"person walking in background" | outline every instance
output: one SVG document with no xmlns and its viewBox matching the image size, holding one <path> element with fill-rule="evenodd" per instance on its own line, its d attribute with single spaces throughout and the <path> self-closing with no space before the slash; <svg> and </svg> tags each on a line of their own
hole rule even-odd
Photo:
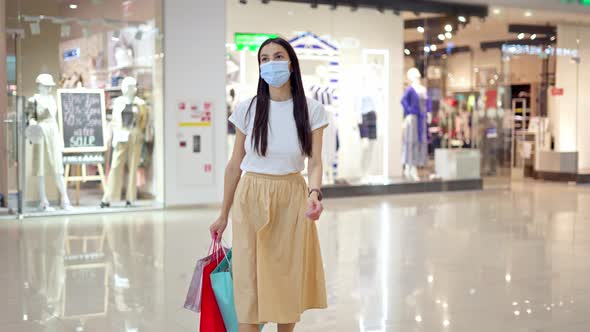
<svg viewBox="0 0 590 332">
<path fill-rule="evenodd" d="M 232 212 L 233 240 L 233 275 L 235 303 L 240 332 L 258 331 L 259 323 L 277 323 L 279 332 L 291 332 L 306 309 L 321 309 L 327 307 L 324 272 L 315 220 L 319 219 L 323 210 L 321 186 L 322 176 L 322 142 L 323 130 L 328 124 L 326 112 L 321 104 L 305 96 L 298 59 L 292 46 L 281 37 L 265 40 L 258 53 L 260 72 L 257 96 L 238 105 L 229 119 L 236 127 L 236 141 L 232 155 L 225 172 L 224 197 L 220 216 L 210 227 L 211 236 L 219 240 L 227 226 L 230 208 Z M 305 158 L 308 158 L 308 185 L 301 174 L 305 167 Z"/>
</svg>

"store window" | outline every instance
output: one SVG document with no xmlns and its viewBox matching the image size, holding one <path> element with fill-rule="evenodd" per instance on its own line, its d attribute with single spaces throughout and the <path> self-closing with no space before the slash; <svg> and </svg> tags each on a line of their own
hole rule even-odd
<svg viewBox="0 0 590 332">
<path fill-rule="evenodd" d="M 414 67 L 419 73 L 414 74 L 427 89 L 427 97 L 431 102 L 428 119 L 430 167 L 420 168 L 421 172 L 442 178 L 447 171 L 452 171 L 461 178 L 476 171 L 480 173 L 487 187 L 508 187 L 512 181 L 528 178 L 578 182 L 586 182 L 590 167 L 590 149 L 587 149 L 588 133 L 584 126 L 587 121 L 584 74 L 587 70 L 584 60 L 588 47 L 588 30 L 584 27 L 589 21 L 590 16 L 578 13 L 559 13 L 513 8 L 492 7 L 486 20 L 461 16 L 427 16 L 413 17 L 405 21 L 405 70 L 409 73 Z M 456 168 L 446 168 L 441 154 L 461 156 L 455 163 Z M 481 156 L 479 166 L 466 160 L 477 161 L 476 154 Z"/>
<path fill-rule="evenodd" d="M 16 209 L 26 214 L 37 213 L 84 211 L 103 208 L 158 206 L 163 200 L 162 165 L 163 116 L 162 53 L 163 36 L 160 0 L 136 1 L 95 0 L 75 1 L 57 1 L 9 0 L 7 4 L 7 57 L 9 100 L 9 112 L 16 121 L 12 131 L 19 139 L 15 149 L 18 168 L 18 183 L 14 186 L 19 198 Z"/>
<path fill-rule="evenodd" d="M 331 126 L 326 129 L 324 137 L 324 183 L 339 185 L 385 185 L 405 183 L 469 180 L 480 185 L 482 157 L 478 133 L 473 121 L 481 102 L 479 88 L 471 84 L 472 76 L 463 79 L 465 88 L 453 90 L 449 65 L 452 57 L 469 53 L 469 48 L 453 43 L 458 33 L 469 25 L 471 17 L 456 16 L 457 8 L 449 9 L 448 13 L 431 14 L 380 8 L 359 8 L 347 6 L 316 6 L 305 4 L 270 2 L 271 3 L 227 1 L 228 10 L 227 61 L 227 91 L 228 113 L 232 112 L 238 102 L 250 98 L 255 94 L 258 75 L 256 52 L 260 43 L 269 37 L 280 36 L 290 41 L 299 54 L 308 96 L 323 103 L 330 116 Z M 232 148 L 234 130 L 229 123 L 228 148 Z M 462 59 L 464 70 L 471 74 L 471 63 Z M 479 15 L 485 15 L 485 8 Z"/>
<path fill-rule="evenodd" d="M 478 78 L 488 77 L 495 81 L 499 79 L 497 73 L 487 69 L 475 70 L 474 61 L 478 51 L 481 37 L 473 33 L 475 26 L 480 24 L 480 18 L 458 15 L 411 15 L 405 21 L 404 69 L 407 74 L 405 99 L 412 100 L 412 95 L 421 94 L 420 100 L 426 105 L 421 108 L 423 113 L 419 114 L 406 104 L 404 106 L 404 132 L 415 132 L 415 120 L 419 123 L 419 139 L 424 147 L 419 159 L 407 159 L 404 176 L 413 179 L 450 180 L 469 180 L 498 175 L 495 169 L 487 171 L 486 160 L 497 161 L 498 155 L 495 149 L 489 148 L 490 156 L 485 156 L 484 147 L 488 143 L 484 139 L 481 114 L 486 102 L 486 89 L 489 84 L 488 80 L 480 82 Z M 496 101 L 490 98 L 489 102 L 496 108 Z M 496 131 L 490 132 L 489 137 L 496 135 Z M 496 55 L 499 64 L 500 55 Z M 411 135 L 405 142 L 410 142 Z"/>
<path fill-rule="evenodd" d="M 396 173 L 401 173 L 401 136 L 399 132 L 401 117 L 399 102 L 402 96 L 401 82 L 397 80 L 402 74 L 403 21 L 400 16 L 384 15 L 376 10 L 359 8 L 355 12 L 343 7 L 333 11 L 327 6 L 312 7 L 308 4 L 273 2 L 266 4 L 255 1 L 243 5 L 238 1 L 227 1 L 227 95 L 228 113 L 232 112 L 238 102 L 251 99 L 255 94 L 258 78 L 258 62 L 256 57 L 259 45 L 269 37 L 279 36 L 288 40 L 298 53 L 307 96 L 323 104 L 329 116 L 331 125 L 324 131 L 324 178 L 326 184 L 350 184 L 385 183 Z M 228 149 L 233 148 L 235 130 L 229 123 Z"/>
</svg>

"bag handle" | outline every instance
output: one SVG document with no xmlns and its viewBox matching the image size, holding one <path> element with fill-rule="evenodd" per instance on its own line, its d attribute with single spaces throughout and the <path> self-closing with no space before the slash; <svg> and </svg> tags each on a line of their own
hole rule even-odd
<svg viewBox="0 0 590 332">
<path fill-rule="evenodd" d="M 208 256 L 212 254 L 213 254 L 213 252 L 214 246 L 216 241 L 214 237 L 211 242 L 209 248 L 207 252 Z"/>
<path fill-rule="evenodd" d="M 228 253 L 225 249 L 224 244 L 226 244 L 222 239 L 220 247 L 224 254 L 224 260 L 226 260 L 228 264 L 229 270 L 229 272 L 232 272 L 232 266 L 231 262 L 228 258 Z"/>
</svg>

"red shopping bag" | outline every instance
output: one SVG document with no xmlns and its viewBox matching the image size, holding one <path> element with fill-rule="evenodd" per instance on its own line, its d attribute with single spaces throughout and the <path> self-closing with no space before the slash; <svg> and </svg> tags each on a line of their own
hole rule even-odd
<svg viewBox="0 0 590 332">
<path fill-rule="evenodd" d="M 216 259 L 217 252 L 216 254 L 214 251 L 215 240 L 214 242 L 213 240 L 207 252 L 207 256 L 198 260 L 195 267 L 184 304 L 184 308 L 199 313 L 201 310 L 202 286 L 203 274 L 204 267 Z M 224 252 L 226 252 L 230 249 L 225 247 Z"/>
<path fill-rule="evenodd" d="M 224 252 L 221 247 L 221 245 L 216 242 L 214 248 L 214 259 L 203 267 L 201 305 L 200 332 L 226 332 L 226 328 L 213 291 L 210 276 L 213 271 L 225 256 Z"/>
</svg>

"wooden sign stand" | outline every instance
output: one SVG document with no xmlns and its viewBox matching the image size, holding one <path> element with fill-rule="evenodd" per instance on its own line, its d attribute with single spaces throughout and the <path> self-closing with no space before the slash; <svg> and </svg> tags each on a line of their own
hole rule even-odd
<svg viewBox="0 0 590 332">
<path fill-rule="evenodd" d="M 70 182 L 75 183 L 76 189 L 75 204 L 79 206 L 80 198 L 80 191 L 81 183 L 84 183 L 94 181 L 100 181 L 103 192 L 106 187 L 106 180 L 104 166 L 104 156 L 96 154 L 94 155 L 75 155 L 64 158 L 65 170 L 65 179 L 66 189 Z M 87 167 L 90 165 L 96 166 L 98 171 L 98 175 L 89 175 Z M 84 156 L 95 156 L 96 161 L 84 161 Z M 73 169 L 74 174 L 72 176 L 71 173 Z M 79 158 L 83 160 L 74 160 Z"/>
<path fill-rule="evenodd" d="M 105 166 L 105 154 L 107 150 L 106 135 L 106 114 L 104 90 L 100 89 L 58 89 L 58 111 L 61 133 L 64 140 L 64 154 L 65 176 L 66 189 L 70 182 L 76 183 L 76 205 L 80 204 L 80 184 L 92 181 L 101 181 L 103 192 L 106 187 Z M 97 166 L 98 175 L 88 175 L 88 165 Z"/>
</svg>

